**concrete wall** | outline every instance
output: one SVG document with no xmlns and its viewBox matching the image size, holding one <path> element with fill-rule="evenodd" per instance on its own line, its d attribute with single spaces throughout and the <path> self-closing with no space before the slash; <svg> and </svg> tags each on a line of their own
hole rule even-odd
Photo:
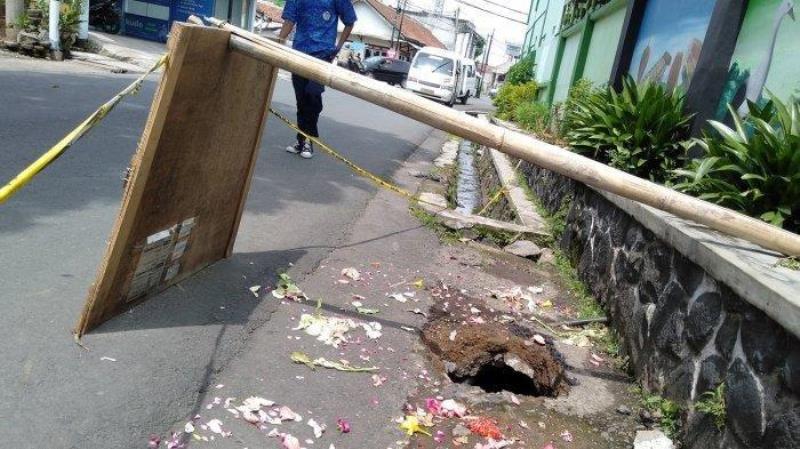
<svg viewBox="0 0 800 449">
<path fill-rule="evenodd" d="M 597 84 L 603 84 L 608 83 L 610 76 L 626 13 L 625 7 L 621 7 L 598 19 L 594 23 L 590 42 L 588 47 L 584 69 L 581 77 L 589 80 Z"/>
<path fill-rule="evenodd" d="M 558 245 L 577 267 L 579 275 L 609 314 L 639 379 L 650 389 L 677 401 L 685 407 L 683 427 L 680 438 L 685 449 L 787 449 L 800 447 L 800 345 L 796 334 L 796 320 L 777 319 L 773 312 L 785 306 L 794 311 L 800 273 L 760 260 L 765 251 L 751 250 L 743 254 L 741 266 L 718 256 L 700 255 L 702 247 L 710 245 L 733 254 L 748 246 L 740 241 L 726 240 L 707 231 L 704 238 L 685 237 L 695 229 L 672 217 L 677 225 L 670 223 L 668 215 L 609 194 L 603 194 L 554 173 L 523 163 L 522 168 L 531 187 L 548 210 L 555 213 L 568 201 L 569 207 L 566 228 Z M 722 382 L 726 385 L 726 423 L 718 430 L 710 416 L 693 410 L 691 403 Z M 783 296 L 773 297 L 768 301 L 751 286 L 762 282 L 767 286 L 787 287 Z"/>
<path fill-rule="evenodd" d="M 524 55 L 535 51 L 535 79 L 542 87 L 540 94 L 543 99 L 547 98 L 549 86 L 546 85 L 551 79 L 559 42 L 558 33 L 565 0 L 532 0 L 525 45 L 523 51 Z"/>
<path fill-rule="evenodd" d="M 580 48 L 581 33 L 576 33 L 569 36 L 564 43 L 563 52 L 554 85 L 553 103 L 563 102 L 566 99 L 573 80 L 572 79 Z"/>
</svg>

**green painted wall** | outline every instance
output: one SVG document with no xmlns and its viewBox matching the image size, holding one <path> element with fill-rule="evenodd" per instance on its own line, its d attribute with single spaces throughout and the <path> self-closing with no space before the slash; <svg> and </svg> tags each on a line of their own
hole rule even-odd
<svg viewBox="0 0 800 449">
<path fill-rule="evenodd" d="M 586 61 L 582 77 L 587 79 L 596 84 L 603 84 L 608 83 L 613 64 L 625 17 L 626 9 L 623 7 L 601 18 L 595 22 L 587 54 Z"/>
<path fill-rule="evenodd" d="M 553 101 L 555 103 L 564 101 L 571 86 L 572 77 L 578 53 L 582 33 L 575 33 L 567 38 L 564 45 L 563 55 L 559 66 L 557 78 L 555 82 Z"/>
</svg>

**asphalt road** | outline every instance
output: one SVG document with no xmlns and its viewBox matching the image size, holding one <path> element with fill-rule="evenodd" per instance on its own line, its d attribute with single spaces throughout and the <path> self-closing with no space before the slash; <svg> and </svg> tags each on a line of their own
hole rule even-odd
<svg viewBox="0 0 800 449">
<path fill-rule="evenodd" d="M 255 300 L 248 287 L 269 282 L 276 272 L 292 264 L 294 273 L 311 273 L 322 258 L 346 240 L 351 226 L 375 194 L 375 187 L 321 154 L 309 162 L 282 151 L 293 140 L 293 133 L 272 117 L 268 122 L 234 256 L 116 318 L 84 338 L 88 351 L 74 344 L 71 333 L 105 246 L 122 194 L 121 177 L 136 146 L 153 94 L 155 81 L 150 80 L 139 95 L 124 101 L 105 121 L 0 209 L 0 356 L 0 448 L 142 448 L 148 433 L 162 430 L 196 408 L 210 379 L 218 376 L 247 343 L 249 337 L 274 311 L 268 303 Z M 0 180 L 9 179 L 89 114 L 93 109 L 133 79 L 130 75 L 117 75 L 80 66 L 0 57 Z M 388 177 L 430 133 L 431 128 L 337 92 L 328 91 L 320 128 L 324 138 L 347 156 L 376 174 Z M 276 90 L 273 105 L 286 114 L 293 114 L 291 85 L 283 79 Z"/>
</svg>

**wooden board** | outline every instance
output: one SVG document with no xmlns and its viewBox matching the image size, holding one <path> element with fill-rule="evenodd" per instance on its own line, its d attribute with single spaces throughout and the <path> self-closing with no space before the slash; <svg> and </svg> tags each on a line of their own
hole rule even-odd
<svg viewBox="0 0 800 449">
<path fill-rule="evenodd" d="M 131 165 L 131 174 L 105 256 L 90 291 L 76 331 L 79 336 L 127 308 L 231 254 L 254 166 L 277 72 L 272 66 L 229 50 L 230 32 L 221 30 L 179 23 L 173 27 L 168 47 L 170 54 L 168 67 L 163 74 L 138 148 Z"/>
</svg>

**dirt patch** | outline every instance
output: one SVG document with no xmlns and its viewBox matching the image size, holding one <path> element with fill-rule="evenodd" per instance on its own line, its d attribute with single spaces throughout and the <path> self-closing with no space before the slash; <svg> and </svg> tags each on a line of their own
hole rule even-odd
<svg viewBox="0 0 800 449">
<path fill-rule="evenodd" d="M 439 359 L 444 370 L 453 381 L 478 386 L 489 392 L 508 391 L 512 393 L 534 396 L 546 396 L 553 397 L 568 391 L 568 387 L 561 358 L 549 339 L 514 325 L 504 316 L 485 306 L 480 300 L 467 297 L 443 287 L 431 292 L 442 297 L 430 311 L 430 319 L 423 328 L 422 338 L 425 343 Z"/>
</svg>

